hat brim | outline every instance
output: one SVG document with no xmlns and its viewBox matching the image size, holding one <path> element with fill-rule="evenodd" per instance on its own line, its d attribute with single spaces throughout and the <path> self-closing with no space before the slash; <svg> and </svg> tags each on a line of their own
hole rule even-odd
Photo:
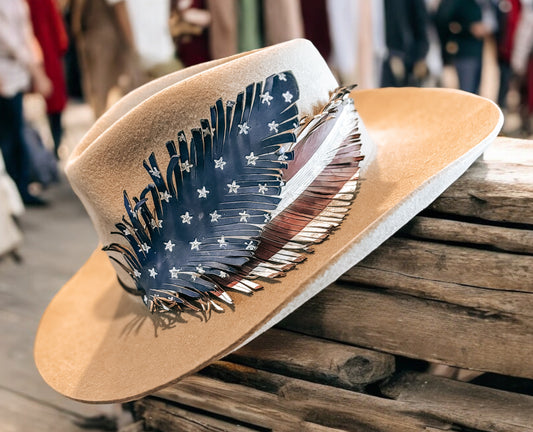
<svg viewBox="0 0 533 432">
<path fill-rule="evenodd" d="M 208 320 L 199 315 L 150 314 L 140 300 L 122 290 L 106 254 L 98 249 L 77 273 L 55 296 L 42 317 L 35 341 L 34 354 L 38 370 L 51 387 L 72 399 L 95 403 L 123 402 L 139 398 L 183 378 L 230 352 L 275 324 L 366 256 L 436 198 L 468 168 L 496 136 L 503 122 L 501 111 L 490 101 L 464 92 L 440 89 L 404 89 L 357 90 L 353 95 L 355 104 L 377 149 L 375 158 L 364 171 L 358 196 L 343 224 L 301 264 L 280 280 L 262 283 L 265 288 L 249 296 L 234 293 L 234 309 L 227 308 L 223 313 L 212 313 Z"/>
</svg>

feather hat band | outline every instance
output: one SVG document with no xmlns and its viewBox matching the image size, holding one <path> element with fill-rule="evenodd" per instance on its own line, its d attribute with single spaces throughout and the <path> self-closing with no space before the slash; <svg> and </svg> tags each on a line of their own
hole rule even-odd
<svg viewBox="0 0 533 432">
<path fill-rule="evenodd" d="M 323 59 L 308 41 L 298 40 L 189 68 L 145 85 L 118 102 L 90 129 L 67 163 L 67 175 L 95 225 L 102 246 L 56 296 L 42 318 L 35 345 L 36 364 L 46 382 L 70 398 L 92 402 L 124 401 L 140 397 L 195 371 L 266 330 L 359 261 L 428 204 L 471 164 L 501 127 L 501 113 L 491 102 L 461 92 L 438 90 L 392 89 L 351 93 L 352 88 L 339 88 Z"/>
</svg>

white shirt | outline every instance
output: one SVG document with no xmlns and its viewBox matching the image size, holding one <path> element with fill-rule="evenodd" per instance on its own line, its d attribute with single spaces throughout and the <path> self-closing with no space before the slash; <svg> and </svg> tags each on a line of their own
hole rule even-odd
<svg viewBox="0 0 533 432">
<path fill-rule="evenodd" d="M 29 87 L 31 81 L 30 68 L 37 63 L 37 58 L 33 48 L 33 34 L 27 6 L 24 0 L 0 0 L 0 95 L 4 97 L 11 97 L 19 92 L 24 91 Z"/>
<path fill-rule="evenodd" d="M 116 4 L 122 1 L 126 1 L 126 4 L 137 51 L 139 55 L 143 68 L 149 69 L 159 64 L 166 63 L 174 57 L 174 45 L 169 31 L 170 4 L 169 0 L 106 0 L 108 4 Z"/>
</svg>

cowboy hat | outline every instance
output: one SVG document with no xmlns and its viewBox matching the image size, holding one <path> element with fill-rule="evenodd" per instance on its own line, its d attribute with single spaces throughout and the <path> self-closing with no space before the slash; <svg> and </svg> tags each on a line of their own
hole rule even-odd
<svg viewBox="0 0 533 432">
<path fill-rule="evenodd" d="M 33 351 L 38 370 L 49 385 L 67 397 L 86 402 L 119 402 L 142 397 L 204 367 L 265 331 L 361 260 L 431 202 L 467 169 L 496 135 L 502 124 L 502 113 L 491 101 L 456 90 L 392 89 L 357 91 L 339 88 L 323 59 L 309 41 L 298 40 L 188 68 L 148 84 L 123 98 L 93 126 L 72 154 L 65 169 L 74 189 L 86 207 L 102 244 L 50 303 L 41 320 Z"/>
</svg>

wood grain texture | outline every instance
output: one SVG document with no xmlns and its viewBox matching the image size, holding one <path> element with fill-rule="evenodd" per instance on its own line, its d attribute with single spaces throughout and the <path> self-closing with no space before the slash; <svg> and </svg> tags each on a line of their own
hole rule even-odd
<svg viewBox="0 0 533 432">
<path fill-rule="evenodd" d="M 313 424 L 334 430 L 383 432 L 392 430 L 419 431 L 428 425 L 437 426 L 445 426 L 444 422 L 426 418 L 420 415 L 406 403 L 384 399 L 292 378 L 282 377 L 271 373 L 233 365 L 227 368 L 234 378 L 247 385 L 230 383 L 203 376 L 191 376 L 173 386 L 157 392 L 155 396 L 237 419 L 247 423 L 275 430 L 309 430 Z M 254 385 L 263 386 L 271 379 L 271 393 L 259 390 Z"/>
<path fill-rule="evenodd" d="M 503 163 L 490 161 L 478 160 L 468 171 L 443 193 L 429 208 L 444 213 L 474 217 L 492 221 L 517 223 L 533 225 L 533 173 L 532 166 L 515 163 Z"/>
<path fill-rule="evenodd" d="M 191 432 L 247 432 L 258 431 L 258 429 L 241 425 L 233 421 L 229 421 L 203 414 L 198 412 L 194 412 L 189 409 L 154 398 L 149 397 L 138 401 L 135 405 L 135 409 L 136 413 L 144 418 L 145 428 L 152 430 Z"/>
<path fill-rule="evenodd" d="M 520 291 L 533 293 L 533 279 L 531 271 L 533 267 L 533 256 L 506 253 L 475 249 L 462 246 L 454 246 L 425 241 L 393 237 L 387 241 L 378 249 L 340 278 L 349 280 L 349 275 L 360 267 L 384 270 L 393 273 L 424 279 L 477 287 L 484 289 L 493 289 L 507 291 Z"/>
<path fill-rule="evenodd" d="M 533 430 L 533 397 L 483 387 L 426 374 L 405 373 L 400 375 L 385 385 L 381 386 L 381 390 L 385 396 L 417 406 L 420 411 L 432 416 L 452 422 L 457 426 L 485 431 L 500 432 L 521 432 Z"/>
<path fill-rule="evenodd" d="M 411 292 L 407 294 L 371 287 L 334 284 L 312 299 L 282 322 L 281 327 L 308 334 L 410 357 L 472 369 L 528 378 L 533 378 L 533 320 L 526 305 L 522 315 L 471 306 L 465 301 L 468 297 L 467 291 L 462 293 L 463 304 L 456 304 L 452 300 L 432 299 L 422 293 Z M 471 301 L 475 304 L 475 290 L 470 290 L 474 297 Z M 506 301 L 500 297 L 500 302 Z"/>
<path fill-rule="evenodd" d="M 394 357 L 389 354 L 382 353 L 310 337 L 292 332 L 276 329 L 272 329 L 232 354 L 227 358 L 231 361 L 261 369 L 348 389 L 361 389 L 366 385 L 382 379 L 393 374 L 395 365 Z"/>
<path fill-rule="evenodd" d="M 402 233 L 418 238 L 429 240 L 435 240 L 443 242 L 469 244 L 506 251 L 533 255 L 533 231 L 529 230 L 488 225 L 431 217 L 417 216 L 402 229 Z"/>
</svg>

